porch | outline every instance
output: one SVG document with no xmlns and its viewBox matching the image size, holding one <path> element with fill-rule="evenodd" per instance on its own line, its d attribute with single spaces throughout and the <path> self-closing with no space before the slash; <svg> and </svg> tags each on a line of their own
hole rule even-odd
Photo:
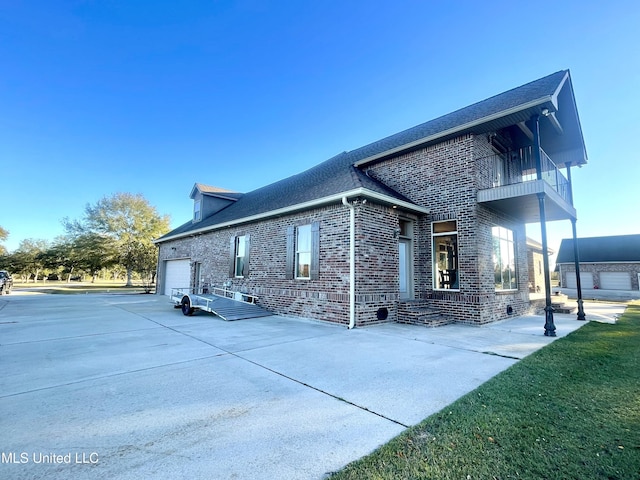
<svg viewBox="0 0 640 480">
<path fill-rule="evenodd" d="M 569 181 L 550 157 L 541 148 L 541 176 L 537 174 L 536 162 L 532 147 L 526 147 L 518 150 L 478 159 L 491 168 L 491 187 L 479 190 L 477 198 L 479 202 L 494 210 L 504 213 L 525 223 L 540 223 L 539 194 L 545 194 L 546 220 L 550 221 L 570 219 L 576 219 L 576 211 L 571 202 L 571 187 Z"/>
</svg>

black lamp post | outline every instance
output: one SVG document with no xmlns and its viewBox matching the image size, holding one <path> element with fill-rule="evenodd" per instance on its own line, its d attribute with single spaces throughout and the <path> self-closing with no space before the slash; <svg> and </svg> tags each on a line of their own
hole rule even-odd
<svg viewBox="0 0 640 480">
<path fill-rule="evenodd" d="M 577 239 L 576 218 L 571 218 L 572 226 L 574 259 L 576 274 L 577 300 L 578 307 L 577 320 L 584 321 L 586 320 L 583 303 L 582 294 L 580 274 L 579 255 L 579 251 Z M 571 164 L 567 162 L 566 166 L 568 183 L 569 185 L 569 197 L 572 207 L 573 205 L 573 192 L 571 172 Z"/>
<path fill-rule="evenodd" d="M 545 284 L 545 317 L 544 336 L 556 337 L 556 329 L 553 314 L 554 310 L 552 306 L 551 297 L 550 275 L 546 226 L 545 197 L 545 193 L 538 193 L 540 216 L 543 257 L 544 276 Z M 533 126 L 534 155 L 536 163 L 537 179 L 542 181 L 542 165 L 539 126 L 539 115 L 534 115 L 531 119 Z"/>
</svg>

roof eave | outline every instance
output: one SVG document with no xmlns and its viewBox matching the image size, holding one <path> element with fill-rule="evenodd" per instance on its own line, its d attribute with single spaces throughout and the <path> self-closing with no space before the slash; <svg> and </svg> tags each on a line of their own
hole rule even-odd
<svg viewBox="0 0 640 480">
<path fill-rule="evenodd" d="M 196 229 L 170 236 L 157 239 L 152 242 L 155 244 L 159 244 L 170 241 L 201 234 L 212 231 L 232 226 L 249 223 L 296 212 L 334 203 L 340 202 L 343 197 L 350 198 L 360 196 L 402 209 L 421 214 L 426 214 L 431 213 L 429 209 L 404 200 L 400 200 L 391 196 L 380 193 L 364 188 L 358 188 L 342 192 L 324 197 L 293 205 L 233 220 Z"/>
<path fill-rule="evenodd" d="M 365 158 L 354 163 L 354 166 L 359 167 L 394 154 L 417 147 L 421 145 L 433 142 L 441 138 L 450 136 L 470 130 L 480 125 L 532 108 L 548 103 L 553 104 L 553 95 L 548 95 L 538 99 L 481 118 L 437 133 L 394 148 L 376 154 Z"/>
</svg>

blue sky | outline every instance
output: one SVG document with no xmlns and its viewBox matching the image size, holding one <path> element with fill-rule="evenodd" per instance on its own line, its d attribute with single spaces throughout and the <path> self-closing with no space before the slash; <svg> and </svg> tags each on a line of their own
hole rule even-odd
<svg viewBox="0 0 640 480">
<path fill-rule="evenodd" d="M 579 236 L 640 233 L 640 160 L 636 144 L 640 136 L 640 4 L 637 0 L 600 2 L 556 1 L 521 2 L 401 1 L 164 1 L 40 1 L 0 0 L 0 157 L 3 198 L 0 225 L 11 232 L 5 245 L 13 251 L 24 238 L 49 239 L 63 233 L 61 218 L 81 218 L 85 205 L 117 192 L 141 193 L 177 227 L 192 217 L 192 204 L 188 196 L 195 181 L 244 192 L 299 172 L 334 156 L 562 69 L 570 68 L 590 163 L 573 174 Z M 567 221 L 549 224 L 549 246 L 557 249 L 561 238 L 571 236 L 571 224 Z M 530 233 L 539 236 L 538 225 Z"/>
</svg>

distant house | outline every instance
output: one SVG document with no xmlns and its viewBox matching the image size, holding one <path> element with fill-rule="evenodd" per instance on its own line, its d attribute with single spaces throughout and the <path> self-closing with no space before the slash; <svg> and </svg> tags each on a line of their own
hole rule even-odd
<svg viewBox="0 0 640 480">
<path fill-rule="evenodd" d="M 529 277 L 529 293 L 543 293 L 545 290 L 543 259 L 544 258 L 542 244 L 539 242 L 530 238 L 527 238 L 527 257 Z M 552 255 L 555 253 L 553 249 L 548 248 L 548 255 Z"/>
<path fill-rule="evenodd" d="M 231 288 L 258 296 L 260 305 L 279 314 L 302 316 L 354 326 L 393 321 L 421 323 L 434 310 L 455 321 L 483 324 L 528 311 L 530 271 L 527 260 L 525 224 L 549 220 L 576 220 L 567 174 L 571 167 L 585 164 L 587 159 L 569 71 L 561 71 L 349 152 L 344 152 L 303 172 L 244 194 L 197 184 L 192 188 L 193 218 L 156 241 L 159 247 L 158 294 L 169 294 L 174 287 L 189 287 L 195 290 L 225 284 Z"/>
<path fill-rule="evenodd" d="M 582 289 L 628 290 L 639 290 L 640 272 L 640 235 L 623 235 L 619 236 L 611 236 L 584 238 L 578 238 L 580 276 Z M 576 275 L 573 239 L 562 239 L 556 263 L 560 271 L 561 285 L 566 288 L 576 288 Z"/>
</svg>

